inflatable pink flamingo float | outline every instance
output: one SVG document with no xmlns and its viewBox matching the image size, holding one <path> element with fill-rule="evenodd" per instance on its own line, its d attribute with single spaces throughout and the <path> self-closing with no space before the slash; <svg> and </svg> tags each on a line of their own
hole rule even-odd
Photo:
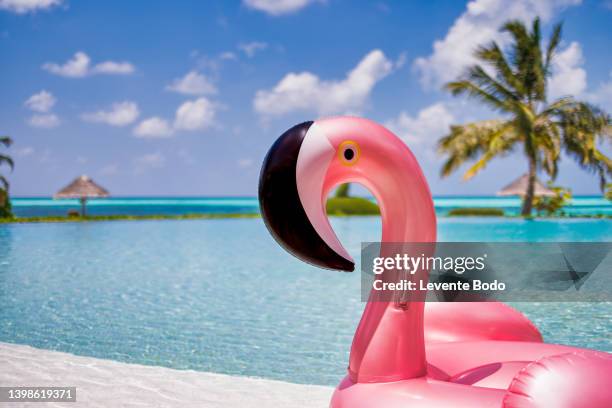
<svg viewBox="0 0 612 408">
<path fill-rule="evenodd" d="M 331 403 L 333 408 L 458 407 L 571 407 L 612 408 L 612 354 L 543 343 L 539 331 L 522 314 L 498 302 L 468 303 L 435 303 L 411 302 L 406 304 L 378 301 L 372 292 L 356 332 L 352 344 L 347 375 L 335 390 Z M 381 208 L 383 242 L 436 242 L 436 219 L 430 191 L 416 159 L 406 145 L 388 130 L 372 121 L 351 117 L 339 117 L 303 123 L 285 132 L 271 148 L 262 167 L 259 189 L 261 211 L 267 227 L 278 243 L 295 256 L 313 265 L 336 270 L 353 271 L 354 262 L 334 233 L 325 212 L 325 198 L 336 185 L 349 182 L 361 183 L 374 194 Z"/>
</svg>

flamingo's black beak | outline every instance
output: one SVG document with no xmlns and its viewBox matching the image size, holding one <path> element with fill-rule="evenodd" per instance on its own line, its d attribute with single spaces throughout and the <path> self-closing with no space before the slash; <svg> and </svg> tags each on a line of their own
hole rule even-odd
<svg viewBox="0 0 612 408">
<path fill-rule="evenodd" d="M 259 183 L 259 196 L 260 210 L 264 221 L 268 229 L 277 242 L 289 252 L 298 258 L 313 265 L 325 268 L 344 271 L 354 271 L 354 262 L 342 256 L 332 249 L 321 237 L 314 228 L 305 211 L 299 196 L 296 175 L 296 168 L 301 147 L 307 133 L 313 122 L 305 122 L 290 129 L 280 136 L 270 149 L 262 166 Z"/>
</svg>

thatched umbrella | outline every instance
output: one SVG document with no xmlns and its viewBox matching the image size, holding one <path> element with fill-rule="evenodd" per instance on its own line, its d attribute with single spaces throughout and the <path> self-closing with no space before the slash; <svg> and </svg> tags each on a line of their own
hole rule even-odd
<svg viewBox="0 0 612 408">
<path fill-rule="evenodd" d="M 526 194 L 528 183 L 528 174 L 523 175 L 511 183 L 506 186 L 496 194 L 499 196 L 523 196 Z M 540 181 L 536 179 L 534 187 L 534 196 L 555 196 L 555 193 L 551 190 L 545 187 Z"/>
<path fill-rule="evenodd" d="M 86 175 L 82 175 L 73 181 L 54 195 L 54 198 L 77 198 L 80 200 L 82 209 L 81 212 L 82 217 L 86 215 L 86 202 L 88 198 L 101 198 L 109 196 L 109 192 L 105 189 L 97 184 L 90 178 Z"/>
</svg>

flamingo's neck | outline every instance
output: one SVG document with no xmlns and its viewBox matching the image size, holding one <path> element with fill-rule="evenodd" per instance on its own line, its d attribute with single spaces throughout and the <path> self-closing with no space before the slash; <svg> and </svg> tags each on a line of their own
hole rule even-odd
<svg viewBox="0 0 612 408">
<path fill-rule="evenodd" d="M 401 305 L 395 302 L 374 301 L 379 293 L 372 292 L 353 340 L 349 364 L 349 375 L 354 382 L 388 382 L 420 377 L 426 375 L 426 366 L 424 336 L 424 302 L 416 301 Z M 407 179 L 404 169 L 397 178 L 391 177 L 391 185 L 380 186 L 373 184 L 367 185 L 376 196 L 381 208 L 383 242 L 435 242 L 436 232 L 435 214 L 429 190 L 421 173 Z M 383 245 L 380 256 L 385 256 L 386 250 Z"/>
</svg>

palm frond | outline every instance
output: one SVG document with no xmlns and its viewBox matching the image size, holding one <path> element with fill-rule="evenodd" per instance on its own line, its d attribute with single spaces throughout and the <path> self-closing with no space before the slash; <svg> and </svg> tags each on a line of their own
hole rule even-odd
<svg viewBox="0 0 612 408">
<path fill-rule="evenodd" d="M 553 120 L 544 120 L 541 116 L 535 121 L 534 132 L 534 142 L 536 158 L 536 164 L 538 168 L 542 169 L 554 180 L 558 173 L 558 164 L 561 153 L 560 132 L 558 125 Z"/>
<path fill-rule="evenodd" d="M 602 138 L 603 140 L 612 141 L 610 130 L 612 123 L 612 119 L 609 114 L 597 107 L 588 103 L 577 101 L 570 101 L 563 103 L 552 110 L 555 115 L 557 115 L 559 123 L 567 134 L 573 137 L 578 137 L 580 136 L 590 138 Z"/>
<path fill-rule="evenodd" d="M 601 188 L 605 185 L 607 177 L 612 177 L 612 162 L 604 153 L 599 150 L 598 142 L 608 142 L 612 141 L 610 130 L 612 122 L 610 116 L 605 112 L 589 104 L 581 102 L 576 102 L 555 111 L 558 116 L 558 124 L 563 134 L 563 144 L 565 152 L 571 157 L 573 157 L 581 168 L 599 175 Z"/>
<path fill-rule="evenodd" d="M 561 110 L 564 110 L 576 105 L 577 101 L 573 97 L 567 96 L 568 97 L 563 97 L 556 100 L 543 108 L 539 115 L 543 117 L 548 117 L 557 113 Z"/>
<path fill-rule="evenodd" d="M 525 43 L 529 42 L 529 34 L 527 29 L 524 23 L 521 20 L 516 19 L 505 22 L 501 27 L 500 31 L 507 32 L 511 34 L 515 43 L 519 44 L 520 43 Z"/>
<path fill-rule="evenodd" d="M 511 21 L 505 24 L 501 30 L 510 33 L 513 38 L 513 42 L 509 49 L 510 58 L 517 76 L 523 85 L 524 92 L 524 96 L 529 102 L 545 100 L 545 85 L 546 87 L 544 68 L 540 46 L 540 36 L 539 21 L 537 17 L 533 24 L 531 34 L 527 29 L 523 22 L 516 20 Z"/>
<path fill-rule="evenodd" d="M 539 17 L 536 17 L 533 22 L 532 27 L 530 52 L 532 61 L 530 73 L 533 77 L 533 83 L 534 99 L 541 101 L 546 100 L 546 72 L 543 59 L 542 60 L 541 40 L 540 21 Z"/>
<path fill-rule="evenodd" d="M 450 174 L 467 161 L 478 159 L 480 160 L 466 173 L 465 177 L 470 178 L 486 165 L 490 159 L 498 155 L 511 150 L 516 140 L 515 134 L 512 131 L 512 123 L 500 120 L 488 120 L 460 126 L 452 126 L 450 134 L 442 138 L 438 144 L 438 151 L 448 157 L 442 168 L 441 175 L 444 177 Z"/>
<path fill-rule="evenodd" d="M 10 147 L 10 146 L 13 142 L 13 141 L 10 137 L 6 136 L 1 136 L 0 139 L 0 144 L 2 144 L 6 147 Z"/>
<path fill-rule="evenodd" d="M 0 165 L 4 164 L 5 162 L 11 169 L 11 171 L 14 167 L 14 163 L 13 159 L 9 156 L 0 154 Z"/>
<path fill-rule="evenodd" d="M 546 75 L 551 75 L 550 69 L 551 65 L 555 52 L 561 41 L 562 29 L 562 23 L 557 23 L 554 27 L 546 49 L 546 55 L 544 64 L 544 68 Z"/>
<path fill-rule="evenodd" d="M 445 85 L 445 89 L 451 92 L 453 96 L 466 95 L 471 98 L 478 100 L 494 110 L 505 112 L 510 112 L 512 108 L 507 102 L 500 99 L 496 96 L 482 89 L 478 85 L 466 80 L 462 80 L 458 81 L 450 82 Z"/>
<path fill-rule="evenodd" d="M 2 185 L 2 187 L 1 189 L 7 192 L 10 186 L 8 181 L 4 176 L 0 175 L 0 185 Z"/>
<path fill-rule="evenodd" d="M 600 183 L 599 182 L 601 191 L 603 191 L 607 183 L 607 178 L 612 176 L 612 161 L 603 153 L 598 149 L 594 149 L 593 154 L 593 158 L 592 162 L 595 164 L 592 170 L 598 174 Z"/>
<path fill-rule="evenodd" d="M 515 146 L 517 139 L 512 131 L 511 126 L 510 125 L 502 129 L 498 130 L 495 134 L 491 135 L 487 148 L 483 153 L 480 159 L 469 168 L 464 174 L 463 179 L 467 180 L 475 176 L 479 172 L 486 167 L 487 164 L 493 159 L 497 157 L 502 156 L 512 151 Z"/>
<path fill-rule="evenodd" d="M 532 24 L 532 28 L 531 35 L 532 43 L 539 44 L 541 40 L 540 20 L 538 16 L 533 20 Z"/>
<path fill-rule="evenodd" d="M 11 157 L 4 154 L 0 154 L 0 165 L 3 165 L 1 164 L 6 163 L 11 169 L 12 171 L 15 166 L 15 163 Z"/>
<path fill-rule="evenodd" d="M 513 39 L 513 44 L 509 50 L 510 60 L 513 66 L 515 72 L 520 72 L 520 68 L 524 65 L 525 55 L 525 51 L 530 48 L 530 39 L 529 34 L 523 22 L 519 20 L 511 20 L 503 25 L 500 31 L 509 33 Z"/>
<path fill-rule="evenodd" d="M 505 85 L 511 88 L 517 94 L 523 94 L 524 90 L 520 81 L 516 76 L 499 46 L 496 42 L 491 42 L 489 45 L 478 48 L 475 54 L 476 57 L 494 67 L 499 78 Z"/>
<path fill-rule="evenodd" d="M 466 80 L 477 85 L 481 89 L 494 96 L 500 100 L 511 103 L 518 102 L 518 96 L 512 91 L 508 89 L 502 84 L 491 76 L 480 66 L 477 65 L 468 69 L 466 76 Z"/>
</svg>

